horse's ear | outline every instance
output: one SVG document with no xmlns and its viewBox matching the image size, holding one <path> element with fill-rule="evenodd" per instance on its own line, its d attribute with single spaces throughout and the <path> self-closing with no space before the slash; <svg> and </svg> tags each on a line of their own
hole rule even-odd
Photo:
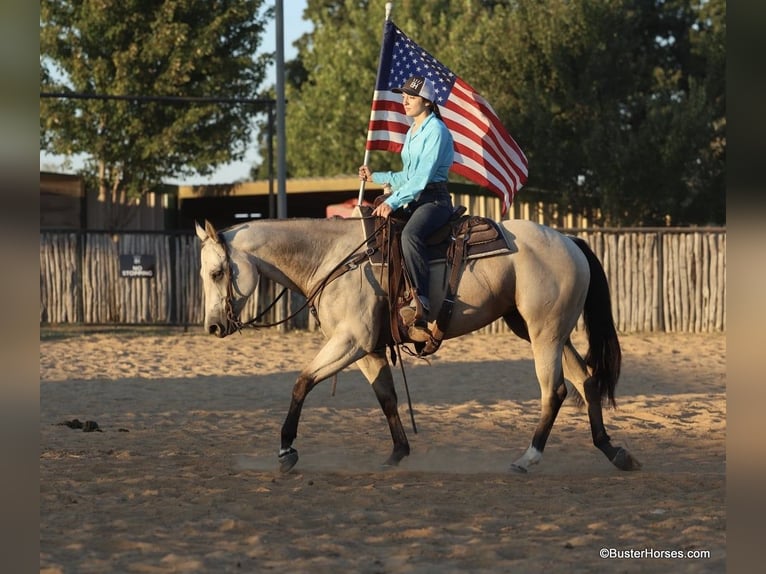
<svg viewBox="0 0 766 574">
<path fill-rule="evenodd" d="M 205 219 L 205 231 L 208 237 L 217 243 L 219 241 L 217 232 L 212 223 Z"/>
<path fill-rule="evenodd" d="M 195 221 L 195 229 L 197 236 L 200 240 L 200 241 L 204 242 L 208 237 L 204 229 L 200 226 L 198 222 Z"/>
</svg>

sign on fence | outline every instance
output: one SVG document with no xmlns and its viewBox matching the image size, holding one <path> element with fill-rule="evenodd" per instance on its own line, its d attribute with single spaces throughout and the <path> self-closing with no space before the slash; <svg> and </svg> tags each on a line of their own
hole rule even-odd
<svg viewBox="0 0 766 574">
<path fill-rule="evenodd" d="M 120 276 L 126 278 L 153 278 L 155 274 L 155 255 L 146 255 L 128 254 L 119 256 L 120 262 Z"/>
</svg>

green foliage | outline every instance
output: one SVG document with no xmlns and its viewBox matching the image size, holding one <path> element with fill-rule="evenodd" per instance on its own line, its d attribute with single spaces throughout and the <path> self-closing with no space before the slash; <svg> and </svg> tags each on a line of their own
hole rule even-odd
<svg viewBox="0 0 766 574">
<path fill-rule="evenodd" d="M 271 11 L 261 10 L 262 0 L 42 0 L 40 16 L 41 92 L 70 91 L 89 94 L 118 95 L 253 98 L 265 74 L 266 61 L 253 59 Z M 218 166 L 243 157 L 252 127 L 251 118 L 259 110 L 244 104 L 176 104 L 116 100 L 40 99 L 41 149 L 65 155 L 87 154 L 86 175 L 95 182 L 106 199 L 135 199 L 167 178 L 210 173 Z"/>
<path fill-rule="evenodd" d="M 460 0 L 403 0 L 394 4 L 393 22 L 486 97 L 531 161 L 527 188 L 574 209 L 596 208 L 604 225 L 720 224 L 725 222 L 725 0 L 548 0 L 539 2 Z M 291 176 L 351 174 L 362 160 L 384 14 L 384 0 L 309 0 L 304 16 L 314 23 L 314 31 L 299 41 L 299 56 L 290 66 L 297 73 L 288 79 L 288 170 Z M 374 169 L 397 169 L 398 156 L 376 151 L 369 162 Z"/>
</svg>

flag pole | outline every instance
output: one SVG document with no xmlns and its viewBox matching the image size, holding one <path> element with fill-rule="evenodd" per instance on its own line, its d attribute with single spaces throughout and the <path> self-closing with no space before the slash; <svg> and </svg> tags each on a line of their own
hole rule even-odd
<svg viewBox="0 0 766 574">
<path fill-rule="evenodd" d="M 366 181 L 361 180 L 357 203 L 358 207 L 362 205 Z M 387 2 L 385 5 L 385 22 L 389 22 L 393 6 L 393 2 Z M 364 157 L 362 165 L 367 165 L 368 163 L 370 154 L 369 149 L 365 149 Z M 376 74 L 376 79 L 375 86 L 377 89 L 379 75 L 380 75 L 380 62 Z M 381 42 L 381 54 L 384 47 L 382 39 Z M 368 129 L 368 137 L 369 135 L 369 127 Z M 374 100 L 374 93 L 373 98 Z"/>
</svg>

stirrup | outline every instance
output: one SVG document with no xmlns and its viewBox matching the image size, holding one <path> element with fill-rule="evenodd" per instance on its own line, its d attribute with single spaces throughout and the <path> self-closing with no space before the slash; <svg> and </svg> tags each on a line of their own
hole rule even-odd
<svg viewBox="0 0 766 574">
<path fill-rule="evenodd" d="M 425 320 L 418 320 L 408 327 L 408 337 L 415 342 L 427 342 L 431 340 L 433 336 Z"/>
</svg>

